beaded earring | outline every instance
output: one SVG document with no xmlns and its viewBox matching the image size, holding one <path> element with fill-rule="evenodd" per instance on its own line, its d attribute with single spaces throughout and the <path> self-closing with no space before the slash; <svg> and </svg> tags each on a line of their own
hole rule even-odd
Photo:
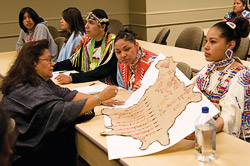
<svg viewBox="0 0 250 166">
<path fill-rule="evenodd" d="M 233 54 L 233 51 L 232 50 L 228 48 L 225 52 L 226 55 L 228 59 L 231 59 Z"/>
</svg>

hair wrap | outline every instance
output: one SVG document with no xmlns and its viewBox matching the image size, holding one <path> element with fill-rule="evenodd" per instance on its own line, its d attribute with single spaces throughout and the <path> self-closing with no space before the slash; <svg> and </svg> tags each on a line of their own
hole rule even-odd
<svg viewBox="0 0 250 166">
<path fill-rule="evenodd" d="M 226 22 L 226 23 L 230 28 L 235 29 L 236 28 L 236 24 L 232 22 Z"/>
</svg>

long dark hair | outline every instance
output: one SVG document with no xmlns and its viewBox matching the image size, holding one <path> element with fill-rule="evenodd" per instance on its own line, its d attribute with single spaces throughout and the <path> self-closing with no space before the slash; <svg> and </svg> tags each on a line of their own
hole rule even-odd
<svg viewBox="0 0 250 166">
<path fill-rule="evenodd" d="M 2 86 L 1 88 L 4 95 L 7 95 L 11 90 L 11 88 L 13 88 L 17 85 L 21 83 L 25 84 L 28 83 L 32 85 L 33 86 L 38 86 L 40 82 L 37 74 L 35 68 L 35 64 L 37 64 L 39 60 L 39 58 L 43 53 L 45 49 L 48 49 L 49 45 L 49 41 L 46 39 L 42 39 L 44 40 L 33 41 L 25 43 L 19 53 L 14 63 L 8 72 L 6 77 L 3 79 Z"/>
<path fill-rule="evenodd" d="M 19 25 L 22 30 L 26 33 L 28 33 L 28 29 L 24 26 L 23 22 L 24 14 L 27 12 L 30 16 L 34 22 L 35 23 L 34 27 L 35 26 L 39 23 L 44 21 L 44 19 L 39 16 L 33 9 L 29 7 L 24 7 L 26 8 L 22 8 L 19 14 Z"/>
<path fill-rule="evenodd" d="M 75 32 L 74 39 L 79 33 L 80 31 L 82 35 L 85 33 L 85 24 L 80 11 L 76 8 L 75 7 L 71 7 L 66 9 L 62 12 L 62 16 L 65 21 L 70 25 L 70 29 L 71 33 L 69 33 L 68 34 L 65 41 L 66 43 L 69 38 L 72 32 L 76 31 Z"/>
<path fill-rule="evenodd" d="M 221 32 L 220 36 L 223 38 L 225 38 L 227 42 L 229 42 L 233 40 L 237 43 L 236 44 L 233 50 L 234 51 L 236 51 L 238 48 L 240 44 L 241 38 L 244 38 L 248 36 L 249 34 L 249 21 L 245 18 L 241 17 L 237 17 L 233 22 L 236 26 L 237 27 L 233 28 L 230 26 L 229 27 L 230 22 L 219 22 L 212 26 L 213 27 L 217 27 Z"/>
</svg>

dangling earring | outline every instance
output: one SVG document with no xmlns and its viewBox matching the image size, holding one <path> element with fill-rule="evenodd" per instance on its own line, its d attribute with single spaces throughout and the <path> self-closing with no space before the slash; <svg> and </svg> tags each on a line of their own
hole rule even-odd
<svg viewBox="0 0 250 166">
<path fill-rule="evenodd" d="M 231 59 L 233 54 L 233 51 L 232 50 L 228 48 L 225 52 L 226 55 L 228 59 Z"/>
</svg>

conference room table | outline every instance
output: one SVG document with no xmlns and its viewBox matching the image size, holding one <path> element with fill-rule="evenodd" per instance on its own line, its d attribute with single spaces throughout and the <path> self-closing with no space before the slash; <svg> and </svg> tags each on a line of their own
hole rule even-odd
<svg viewBox="0 0 250 166">
<path fill-rule="evenodd" d="M 6 75 L 10 67 L 14 61 L 17 55 L 17 52 L 15 51 L 9 51 L 7 52 L 1 52 L 0 55 L 0 74 L 4 76 Z"/>
<path fill-rule="evenodd" d="M 250 155 L 250 144 L 244 141 L 227 134 L 223 132 L 218 133 L 216 136 L 216 151 L 218 156 L 216 160 L 209 163 L 203 163 L 198 161 L 195 156 L 194 141 L 184 139 L 173 146 L 169 148 L 159 152 L 152 154 L 144 156 L 136 157 L 124 158 L 113 160 L 108 160 L 108 149 L 106 141 L 106 137 L 99 134 L 105 130 L 104 121 L 104 116 L 101 112 L 102 106 L 96 106 L 95 109 L 96 116 L 89 121 L 78 124 L 75 126 L 76 130 L 76 143 L 78 154 L 91 165 L 96 166 L 117 166 L 121 165 L 142 166 L 156 166 L 160 165 L 179 166 L 222 166 L 220 165 L 231 166 L 250 165 L 250 161 L 248 158 Z M 125 90 L 119 90 L 117 95 L 114 99 L 122 100 L 126 100 L 132 93 Z M 93 82 L 87 82 L 89 83 L 84 83 L 64 85 L 65 87 L 69 87 L 73 89 L 84 86 L 92 85 Z M 102 84 L 98 81 L 94 81 L 95 85 Z"/>
<path fill-rule="evenodd" d="M 100 166 L 131 165 L 142 166 L 163 165 L 178 166 L 182 165 L 189 166 L 198 166 L 202 165 L 209 166 L 225 165 L 229 166 L 242 165 L 250 165 L 250 161 L 248 158 L 250 155 L 250 143 L 246 142 L 222 132 L 218 133 L 216 136 L 216 150 L 218 156 L 216 160 L 209 163 L 202 163 L 197 160 L 194 153 L 194 141 L 186 140 L 184 139 L 173 146 L 160 152 L 148 155 L 137 157 L 124 158 L 113 160 L 108 160 L 108 149 L 105 136 L 99 134 L 105 130 L 104 121 L 104 117 L 101 113 L 102 106 L 97 106 L 95 109 L 96 116 L 91 120 L 75 125 L 76 133 L 76 145 L 79 156 L 86 160 L 91 165 L 95 166 L 102 165 Z M 203 66 L 207 64 L 202 52 L 190 50 L 168 46 L 156 44 L 139 40 L 139 44 L 144 48 L 156 53 L 162 53 L 167 56 L 172 56 L 175 61 L 185 62 L 191 66 L 194 71 L 200 70 Z M 6 75 L 8 69 L 17 55 L 15 51 L 5 52 L 0 53 L 0 59 L 1 63 L 0 68 L 0 74 Z M 125 90 L 119 90 L 115 99 L 122 100 L 126 100 L 132 93 Z M 83 83 L 60 85 L 72 89 L 90 85 L 94 82 L 89 82 Z M 244 65 L 250 66 L 250 62 L 243 61 Z M 95 85 L 102 84 L 98 81 L 94 81 Z"/>
<path fill-rule="evenodd" d="M 166 56 L 172 56 L 175 62 L 184 62 L 188 64 L 192 69 L 194 73 L 195 73 L 202 69 L 202 67 L 203 67 L 209 63 L 205 59 L 204 52 L 193 50 L 186 49 L 180 48 L 175 47 L 171 46 L 164 45 L 153 43 L 140 40 L 138 40 L 140 46 L 152 52 L 157 53 L 157 54 L 162 53 Z M 244 65 L 250 67 L 250 61 L 241 60 L 243 64 Z"/>
</svg>

